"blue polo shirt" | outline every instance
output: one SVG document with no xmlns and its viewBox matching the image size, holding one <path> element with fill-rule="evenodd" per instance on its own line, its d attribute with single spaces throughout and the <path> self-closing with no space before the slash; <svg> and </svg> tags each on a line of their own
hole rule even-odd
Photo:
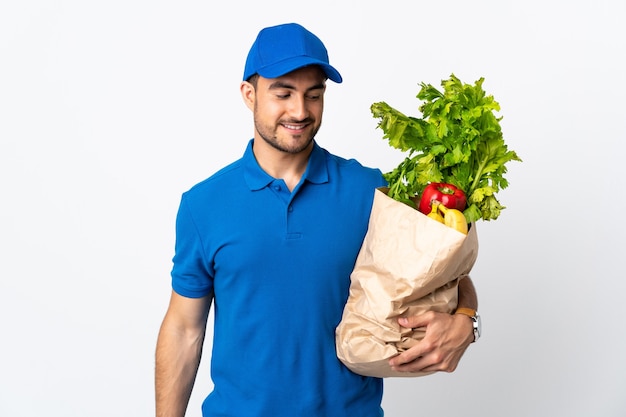
<svg viewBox="0 0 626 417">
<path fill-rule="evenodd" d="M 172 279 L 173 290 L 182 296 L 199 297 L 213 294 L 215 319 L 212 351 L 211 372 L 214 388 L 203 403 L 203 416 L 264 417 L 323 417 L 381 417 L 382 379 L 355 375 L 336 359 L 335 329 L 339 322 L 348 296 L 351 272 L 366 232 L 375 188 L 386 184 L 379 170 L 364 167 L 356 161 L 337 157 L 315 144 L 305 173 L 295 189 L 291 192 L 282 180 L 271 177 L 260 168 L 253 155 L 251 139 L 242 158 L 219 171 L 183 194 L 176 221 L 176 243 Z"/>
</svg>

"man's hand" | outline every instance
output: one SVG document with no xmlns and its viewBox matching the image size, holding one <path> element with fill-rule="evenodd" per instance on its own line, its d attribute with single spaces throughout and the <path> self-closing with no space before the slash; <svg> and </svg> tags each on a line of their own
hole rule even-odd
<svg viewBox="0 0 626 417">
<path fill-rule="evenodd" d="M 468 316 L 460 314 L 455 315 L 430 311 L 421 315 L 399 319 L 399 325 L 408 328 L 425 328 L 425 334 L 422 340 L 416 345 L 391 359 L 389 363 L 394 371 L 409 372 L 432 372 L 436 371 L 453 372 L 456 368 L 466 349 L 474 339 L 472 322 Z"/>
</svg>

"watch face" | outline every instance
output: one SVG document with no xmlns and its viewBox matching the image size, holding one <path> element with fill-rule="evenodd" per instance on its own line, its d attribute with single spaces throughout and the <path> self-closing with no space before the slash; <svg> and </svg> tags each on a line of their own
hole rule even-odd
<svg viewBox="0 0 626 417">
<path fill-rule="evenodd" d="M 477 313 L 473 319 L 474 323 L 474 328 L 475 342 L 481 335 L 482 328 L 481 323 L 481 319 L 479 315 Z"/>
</svg>

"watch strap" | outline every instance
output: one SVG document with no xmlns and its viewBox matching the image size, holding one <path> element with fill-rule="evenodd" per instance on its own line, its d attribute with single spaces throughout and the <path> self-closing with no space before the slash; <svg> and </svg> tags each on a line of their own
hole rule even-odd
<svg viewBox="0 0 626 417">
<path fill-rule="evenodd" d="M 469 308 L 462 307 L 457 309 L 456 308 L 455 314 L 461 314 L 466 315 L 470 317 L 475 317 L 477 312 L 476 310 Z"/>
<path fill-rule="evenodd" d="M 481 329 L 480 316 L 478 315 L 476 310 L 469 308 L 465 308 L 461 307 L 463 308 L 458 308 L 455 312 L 455 314 L 467 315 L 472 321 L 474 338 L 473 342 L 475 342 L 480 338 L 481 334 Z"/>
</svg>

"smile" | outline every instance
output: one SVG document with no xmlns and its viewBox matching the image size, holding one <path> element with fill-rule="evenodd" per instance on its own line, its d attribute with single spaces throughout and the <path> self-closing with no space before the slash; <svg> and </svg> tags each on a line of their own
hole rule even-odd
<svg viewBox="0 0 626 417">
<path fill-rule="evenodd" d="M 283 127 L 290 130 L 300 130 L 304 129 L 307 125 L 308 124 L 282 124 Z"/>
</svg>

